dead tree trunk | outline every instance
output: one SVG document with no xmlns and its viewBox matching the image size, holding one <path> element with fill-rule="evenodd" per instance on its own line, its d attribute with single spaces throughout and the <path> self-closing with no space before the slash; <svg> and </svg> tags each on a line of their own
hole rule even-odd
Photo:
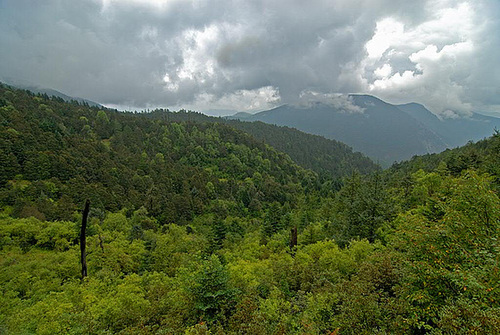
<svg viewBox="0 0 500 335">
<path fill-rule="evenodd" d="M 87 199 L 85 203 L 85 206 L 83 211 L 80 238 L 81 261 L 82 270 L 81 268 L 82 281 L 87 275 L 86 251 L 86 230 L 87 222 L 90 206 L 90 201 Z"/>
<path fill-rule="evenodd" d="M 295 249 L 294 249 L 297 245 L 297 228 L 295 225 L 291 230 L 290 247 L 290 249 L 293 253 Z"/>
</svg>

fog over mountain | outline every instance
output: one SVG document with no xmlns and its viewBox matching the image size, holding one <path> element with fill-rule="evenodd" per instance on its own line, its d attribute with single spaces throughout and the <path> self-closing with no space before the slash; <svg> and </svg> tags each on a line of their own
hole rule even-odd
<svg viewBox="0 0 500 335">
<path fill-rule="evenodd" d="M 421 1 L 355 0 L 273 1 L 185 0 L 94 0 L 68 1 L 2 0 L 0 7 L 0 81 L 46 87 L 111 106 L 142 109 L 159 106 L 173 109 L 259 111 L 298 102 L 303 94 L 309 92 L 324 94 L 356 92 L 373 95 L 394 104 L 418 102 L 440 117 L 470 116 L 473 111 L 494 114 L 500 113 L 500 70 L 496 64 L 500 54 L 499 20 L 500 4 L 497 0 L 427 0 Z"/>
<path fill-rule="evenodd" d="M 471 113 L 470 117 L 462 117 L 440 119 L 433 114 L 422 105 L 413 103 L 396 106 L 401 110 L 407 113 L 431 130 L 439 134 L 444 140 L 448 147 L 454 147 L 461 146 L 470 141 L 476 141 L 492 135 L 496 129 L 500 129 L 500 119 L 496 117 L 492 117 L 476 113 Z"/>
<path fill-rule="evenodd" d="M 475 113 L 468 117 L 444 118 L 440 119 L 422 105 L 414 103 L 399 105 L 393 105 L 369 95 L 351 95 L 337 96 L 307 96 L 298 104 L 284 105 L 276 108 L 251 115 L 239 113 L 232 117 L 247 121 L 261 121 L 273 124 L 295 127 L 300 130 L 340 141 L 352 146 L 354 150 L 363 152 L 383 165 L 388 166 L 394 162 L 410 158 L 415 155 L 438 152 L 464 144 L 471 140 L 475 141 L 492 135 L 496 128 L 500 128 L 500 119 L 486 116 Z"/>
</svg>

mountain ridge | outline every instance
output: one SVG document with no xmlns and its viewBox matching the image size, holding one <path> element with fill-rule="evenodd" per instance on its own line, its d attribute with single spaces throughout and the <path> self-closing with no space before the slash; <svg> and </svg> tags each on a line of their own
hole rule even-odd
<svg viewBox="0 0 500 335">
<path fill-rule="evenodd" d="M 268 111 L 263 111 L 245 119 L 249 121 L 258 121 L 297 128 L 302 131 L 319 135 L 346 143 L 356 151 L 360 151 L 387 166 L 396 160 L 409 158 L 415 154 L 426 153 L 430 150 L 437 151 L 446 149 L 445 145 L 440 138 L 428 130 L 415 120 L 395 107 L 375 97 L 364 95 L 351 95 L 352 103 L 363 110 L 359 112 L 347 112 L 323 103 L 316 103 L 307 108 L 290 105 L 284 105 Z M 420 142 L 413 139 L 417 133 L 423 133 L 419 137 L 424 137 L 426 141 Z"/>
<path fill-rule="evenodd" d="M 466 144 L 469 140 L 476 141 L 491 135 L 496 127 L 500 127 L 500 119 L 475 113 L 470 118 L 454 119 L 440 119 L 422 105 L 414 102 L 406 104 L 394 105 L 373 96 L 365 94 L 352 94 L 347 96 L 352 106 L 342 106 L 320 102 L 310 102 L 306 105 L 284 105 L 239 119 L 246 121 L 260 121 L 277 125 L 293 127 L 299 130 L 337 140 L 347 144 L 355 150 L 363 153 L 387 167 L 394 162 L 409 159 L 415 155 L 440 152 L 446 149 Z M 237 113 L 233 118 L 240 118 Z"/>
<path fill-rule="evenodd" d="M 27 90 L 36 94 L 45 94 L 50 97 L 51 96 L 57 97 L 67 102 L 76 101 L 80 103 L 88 104 L 89 106 L 94 107 L 104 108 L 104 106 L 99 103 L 83 98 L 70 96 L 57 90 L 51 88 L 47 88 L 31 85 L 9 84 L 8 85 L 18 89 Z"/>
</svg>

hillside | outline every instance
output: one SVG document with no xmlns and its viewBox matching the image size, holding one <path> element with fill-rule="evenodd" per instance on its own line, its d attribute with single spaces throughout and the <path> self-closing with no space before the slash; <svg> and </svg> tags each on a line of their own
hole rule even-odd
<svg viewBox="0 0 500 335">
<path fill-rule="evenodd" d="M 292 160 L 302 167 L 310 169 L 319 174 L 322 179 L 332 179 L 339 183 L 345 177 L 356 171 L 362 174 L 378 171 L 380 167 L 367 157 L 359 152 L 355 152 L 348 146 L 340 142 L 319 136 L 306 133 L 289 127 L 272 125 L 261 122 L 247 122 L 226 118 L 215 118 L 200 113 L 183 111 L 177 112 L 172 112 L 165 110 L 155 110 L 145 115 L 157 119 L 167 121 L 192 122 L 211 122 L 224 123 L 234 128 L 242 130 L 256 139 L 265 143 L 289 155 Z"/>
<path fill-rule="evenodd" d="M 395 175 L 410 174 L 422 170 L 427 172 L 431 172 L 439 169 L 448 171 L 452 174 L 456 176 L 469 169 L 475 169 L 483 173 L 487 173 L 493 177 L 495 187 L 500 187 L 500 134 L 496 132 L 491 137 L 475 142 L 470 142 L 464 146 L 452 149 L 448 149 L 440 153 L 416 156 L 410 160 L 394 164 L 386 173 L 394 178 Z"/>
<path fill-rule="evenodd" d="M 90 198 L 94 206 L 103 210 L 134 210 L 144 206 L 150 214 L 164 222 L 185 222 L 208 207 L 214 191 L 220 200 L 242 201 L 246 211 L 251 204 L 257 206 L 261 202 L 287 202 L 297 195 L 303 184 L 316 182 L 315 175 L 298 167 L 286 156 L 243 133 L 221 123 L 184 123 L 154 121 L 142 114 L 122 113 L 83 106 L 77 103 L 71 104 L 41 96 L 34 96 L 22 91 L 1 87 L 0 95 L 1 113 L 1 203 L 12 207 L 12 213 L 17 216 L 35 216 L 42 219 L 56 220 L 69 217 L 85 198 Z M 250 183 L 253 190 L 245 192 L 240 189 Z"/>
<path fill-rule="evenodd" d="M 309 134 L 289 127 L 272 125 L 257 121 L 251 122 L 228 121 L 229 125 L 242 130 L 250 134 L 255 138 L 263 141 L 280 151 L 287 153 L 297 164 L 314 171 L 324 178 L 340 180 L 356 171 L 362 174 L 368 174 L 380 170 L 379 166 L 366 156 L 358 152 L 353 152 L 352 148 L 338 141 L 332 140 L 321 136 Z"/>
</svg>

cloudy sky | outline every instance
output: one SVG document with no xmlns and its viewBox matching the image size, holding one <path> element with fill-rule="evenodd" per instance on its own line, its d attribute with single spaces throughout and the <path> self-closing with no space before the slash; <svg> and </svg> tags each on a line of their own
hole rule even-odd
<svg viewBox="0 0 500 335">
<path fill-rule="evenodd" d="M 0 0 L 0 81 L 36 85 L 59 90 L 69 95 L 82 97 L 112 106 L 141 109 L 162 106 L 176 109 L 181 107 L 198 110 L 225 109 L 254 111 L 267 109 L 285 103 L 297 103 L 304 95 L 331 96 L 340 93 L 368 93 L 392 103 L 419 102 L 441 116 L 467 115 L 472 111 L 500 114 L 500 0 L 184 0 Z"/>
</svg>

